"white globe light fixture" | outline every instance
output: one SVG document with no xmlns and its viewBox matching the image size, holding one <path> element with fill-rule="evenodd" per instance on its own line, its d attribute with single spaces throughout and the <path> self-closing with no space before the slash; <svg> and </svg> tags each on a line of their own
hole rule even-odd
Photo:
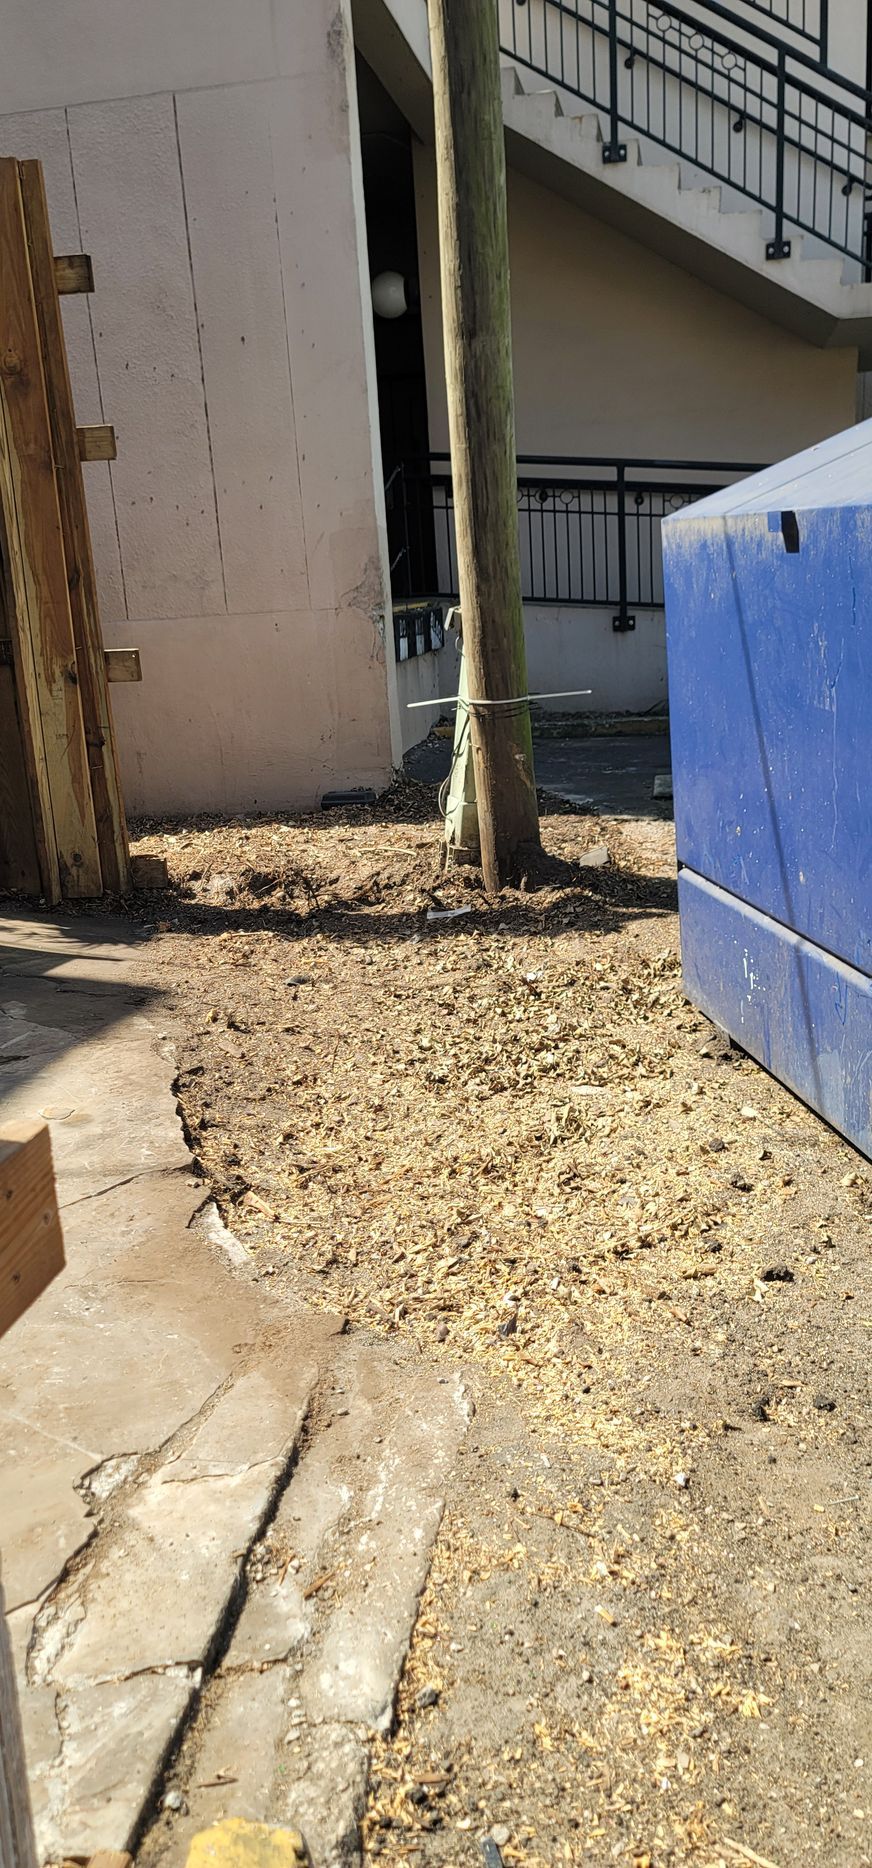
<svg viewBox="0 0 872 1868">
<path fill-rule="evenodd" d="M 384 271 L 372 279 L 371 288 L 373 309 L 379 317 L 390 320 L 395 320 L 405 315 L 409 308 L 406 289 L 406 282 L 402 274 L 394 271 Z"/>
</svg>

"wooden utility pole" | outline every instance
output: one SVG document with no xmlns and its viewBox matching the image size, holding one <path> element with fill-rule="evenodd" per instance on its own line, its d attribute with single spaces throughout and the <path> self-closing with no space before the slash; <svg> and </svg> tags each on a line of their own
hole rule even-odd
<svg viewBox="0 0 872 1868">
<path fill-rule="evenodd" d="M 482 866 L 487 890 L 496 892 L 540 845 L 533 763 L 527 680 L 519 558 L 504 137 L 499 60 L 498 10 L 494 0 L 428 0 L 433 80 L 444 337 L 463 642 L 467 667 Z"/>
</svg>

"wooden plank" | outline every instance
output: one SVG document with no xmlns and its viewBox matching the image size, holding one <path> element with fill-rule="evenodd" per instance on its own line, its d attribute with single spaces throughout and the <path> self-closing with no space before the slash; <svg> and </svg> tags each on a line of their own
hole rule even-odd
<svg viewBox="0 0 872 1868">
<path fill-rule="evenodd" d="M 35 660 L 29 624 L 30 592 L 18 521 L 13 456 L 9 441 L 9 423 L 4 390 L 0 379 L 0 572 L 3 576 L 5 620 L 10 631 L 12 665 L 16 692 L 16 701 L 42 893 L 51 907 L 61 900 L 61 887 Z"/>
<path fill-rule="evenodd" d="M 0 386 L 3 392 L 5 430 L 16 525 L 11 543 L 18 559 L 18 579 L 25 601 L 14 619 L 20 637 L 29 636 L 36 694 L 26 694 L 28 712 L 36 699 L 41 726 L 52 826 L 62 891 L 70 897 L 91 897 L 102 892 L 102 878 L 81 703 L 49 419 L 28 251 L 18 163 L 4 158 L 0 162 L 0 278 L 2 282 L 3 344 L 0 354 Z"/>
<path fill-rule="evenodd" d="M 41 893 L 41 879 L 26 772 L 26 764 L 16 699 L 14 673 L 10 663 L 0 658 L 0 889 L 36 896 Z"/>
<path fill-rule="evenodd" d="M 41 165 L 34 161 L 20 163 L 20 176 L 54 460 L 84 734 L 87 744 L 89 784 L 100 885 L 96 890 L 80 888 L 77 893 L 100 892 L 101 888 L 124 893 L 129 887 L 129 851 L 98 609 L 95 576 L 77 435 L 59 302 L 55 286 L 50 231 Z"/>
<path fill-rule="evenodd" d="M 0 1868 L 36 1868 L 36 1854 L 26 1772 L 21 1724 L 11 1643 L 6 1619 L 4 1594 L 0 1583 Z"/>
<path fill-rule="evenodd" d="M 48 1125 L 40 1121 L 17 1121 L 0 1127 L 0 1338 L 17 1321 L 64 1266 L 64 1250 L 57 1204 Z"/>
<path fill-rule="evenodd" d="M 126 1852 L 109 1850 L 100 1850 L 89 1858 L 89 1868 L 131 1868 L 133 1857 Z"/>
<path fill-rule="evenodd" d="M 140 651 L 136 648 L 107 650 L 104 652 L 106 677 L 109 682 L 141 682 L 142 678 Z"/>
<path fill-rule="evenodd" d="M 111 461 L 117 457 L 117 448 L 114 428 L 109 424 L 93 424 L 76 428 L 79 462 Z"/>
<path fill-rule="evenodd" d="M 53 262 L 56 290 L 60 295 L 94 292 L 93 266 L 90 256 L 85 254 L 54 255 Z"/>
</svg>

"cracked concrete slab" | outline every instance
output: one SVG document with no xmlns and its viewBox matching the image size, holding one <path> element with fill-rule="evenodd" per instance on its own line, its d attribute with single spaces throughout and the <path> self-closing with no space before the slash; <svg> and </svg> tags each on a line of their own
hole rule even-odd
<svg viewBox="0 0 872 1868">
<path fill-rule="evenodd" d="M 39 1849 L 44 1859 L 126 1847 L 138 1838 L 175 1746 L 191 1814 L 201 1828 L 225 1811 L 304 1827 L 324 1868 L 355 1860 L 366 1779 L 368 1734 L 387 1725 L 467 1408 L 459 1384 L 342 1337 L 340 1319 L 281 1308 L 244 1253 L 230 1260 L 217 1225 L 197 1218 L 202 1196 L 176 1117 L 159 999 L 147 981 L 142 949 L 118 928 L 100 932 L 8 916 L 0 925 L 0 1039 L 5 1115 L 49 1110 L 68 1269 L 0 1347 L 0 1519 L 16 1656 Z M 189 1821 L 164 1819 L 145 1850 L 175 1857 Z M 247 1561 L 272 1538 L 289 1556 L 282 1566 Z M 305 1444 L 310 1397 L 327 1393 Z"/>
<path fill-rule="evenodd" d="M 357 1722 L 382 1732 L 390 1723 L 396 1686 L 413 1627 L 418 1599 L 426 1578 L 430 1553 L 441 1518 L 446 1484 L 469 1417 L 460 1383 L 428 1375 L 399 1388 L 400 1408 L 390 1406 L 390 1378 L 381 1357 L 358 1369 L 358 1392 L 366 1407 L 386 1428 L 380 1447 L 373 1444 L 367 1487 L 335 1550 L 343 1571 L 338 1603 L 314 1638 L 301 1683 L 302 1700 L 312 1721 L 339 1720 Z"/>
<path fill-rule="evenodd" d="M 277 1507 L 228 1650 L 173 1774 L 187 1807 L 181 1817 L 161 1816 L 142 1855 L 145 1867 L 181 1868 L 191 1834 L 226 1815 L 302 1828 L 319 1868 L 348 1868 L 359 1859 L 359 1823 L 365 1792 L 370 1734 L 387 1728 L 459 1442 L 466 1431 L 470 1409 L 459 1380 L 424 1370 L 387 1350 L 345 1342 L 334 1354 L 330 1396 L 322 1391 L 318 1424 Z"/>
<path fill-rule="evenodd" d="M 11 1604 L 18 1603 L 16 1651 L 40 1853 L 51 1857 L 126 1846 L 198 1686 L 199 1671 L 237 1602 L 247 1547 L 260 1530 L 291 1460 L 311 1389 L 341 1323 L 267 1305 L 250 1264 L 235 1267 L 195 1219 L 202 1197 L 175 1113 L 172 1061 L 160 1035 L 160 998 L 145 976 L 143 948 L 125 927 L 8 916 L 0 922 L 0 1044 L 3 1117 L 49 1111 L 68 1268 L 0 1346 L 0 1534 Z"/>
<path fill-rule="evenodd" d="M 103 1686 L 93 1686 L 58 1698 L 58 1716 L 62 1737 L 61 1750 L 47 1767 L 37 1767 L 34 1777 L 40 1800 L 34 1814 L 42 1859 L 61 1860 L 72 1855 L 89 1856 L 101 1849 L 125 1849 L 133 1838 L 157 1768 L 189 1706 L 196 1682 L 182 1671 Z"/>
<path fill-rule="evenodd" d="M 58 1612 L 66 1616 L 68 1633 L 51 1662 L 51 1680 L 62 1685 L 129 1675 L 177 1664 L 203 1665 L 225 1608 L 240 1580 L 243 1559 L 265 1515 L 283 1466 L 276 1460 L 239 1473 L 201 1478 L 182 1486 L 159 1475 L 148 1480 L 132 1502 L 97 1571 L 83 1578 L 81 1592 Z M 49 1611 L 36 1619 L 39 1626 Z"/>
<path fill-rule="evenodd" d="M 31 1422 L 22 1421 L 0 1410 L 0 1495 L 4 1588 L 9 1612 L 36 1601 L 56 1581 L 68 1560 L 90 1540 L 96 1528 L 86 1503 L 74 1489 L 84 1467 L 93 1463 L 94 1453 L 73 1448 L 45 1434 Z"/>
<path fill-rule="evenodd" d="M 359 1858 L 359 1830 L 365 1806 L 368 1768 L 368 1748 L 365 1735 L 344 1725 L 326 1723 L 307 1730 L 286 1749 L 286 1759 L 276 1798 L 276 1819 L 286 1821 L 305 1835 L 313 1860 L 322 1868 L 343 1868 Z"/>
</svg>

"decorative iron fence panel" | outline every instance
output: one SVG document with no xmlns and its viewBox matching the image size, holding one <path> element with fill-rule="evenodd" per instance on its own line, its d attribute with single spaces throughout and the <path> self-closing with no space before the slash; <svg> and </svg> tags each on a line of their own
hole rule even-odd
<svg viewBox="0 0 872 1868">
<path fill-rule="evenodd" d="M 664 607 L 659 524 L 664 517 L 757 468 L 751 464 L 564 459 L 548 461 L 519 456 L 518 507 L 522 594 L 526 604 L 612 609 L 615 629 L 632 628 L 634 610 L 654 610 Z M 393 596 L 398 605 L 429 599 L 458 600 L 458 583 L 452 483 L 439 455 L 426 464 L 407 464 L 393 476 L 388 491 L 389 519 L 405 542 L 393 565 Z"/>
</svg>

